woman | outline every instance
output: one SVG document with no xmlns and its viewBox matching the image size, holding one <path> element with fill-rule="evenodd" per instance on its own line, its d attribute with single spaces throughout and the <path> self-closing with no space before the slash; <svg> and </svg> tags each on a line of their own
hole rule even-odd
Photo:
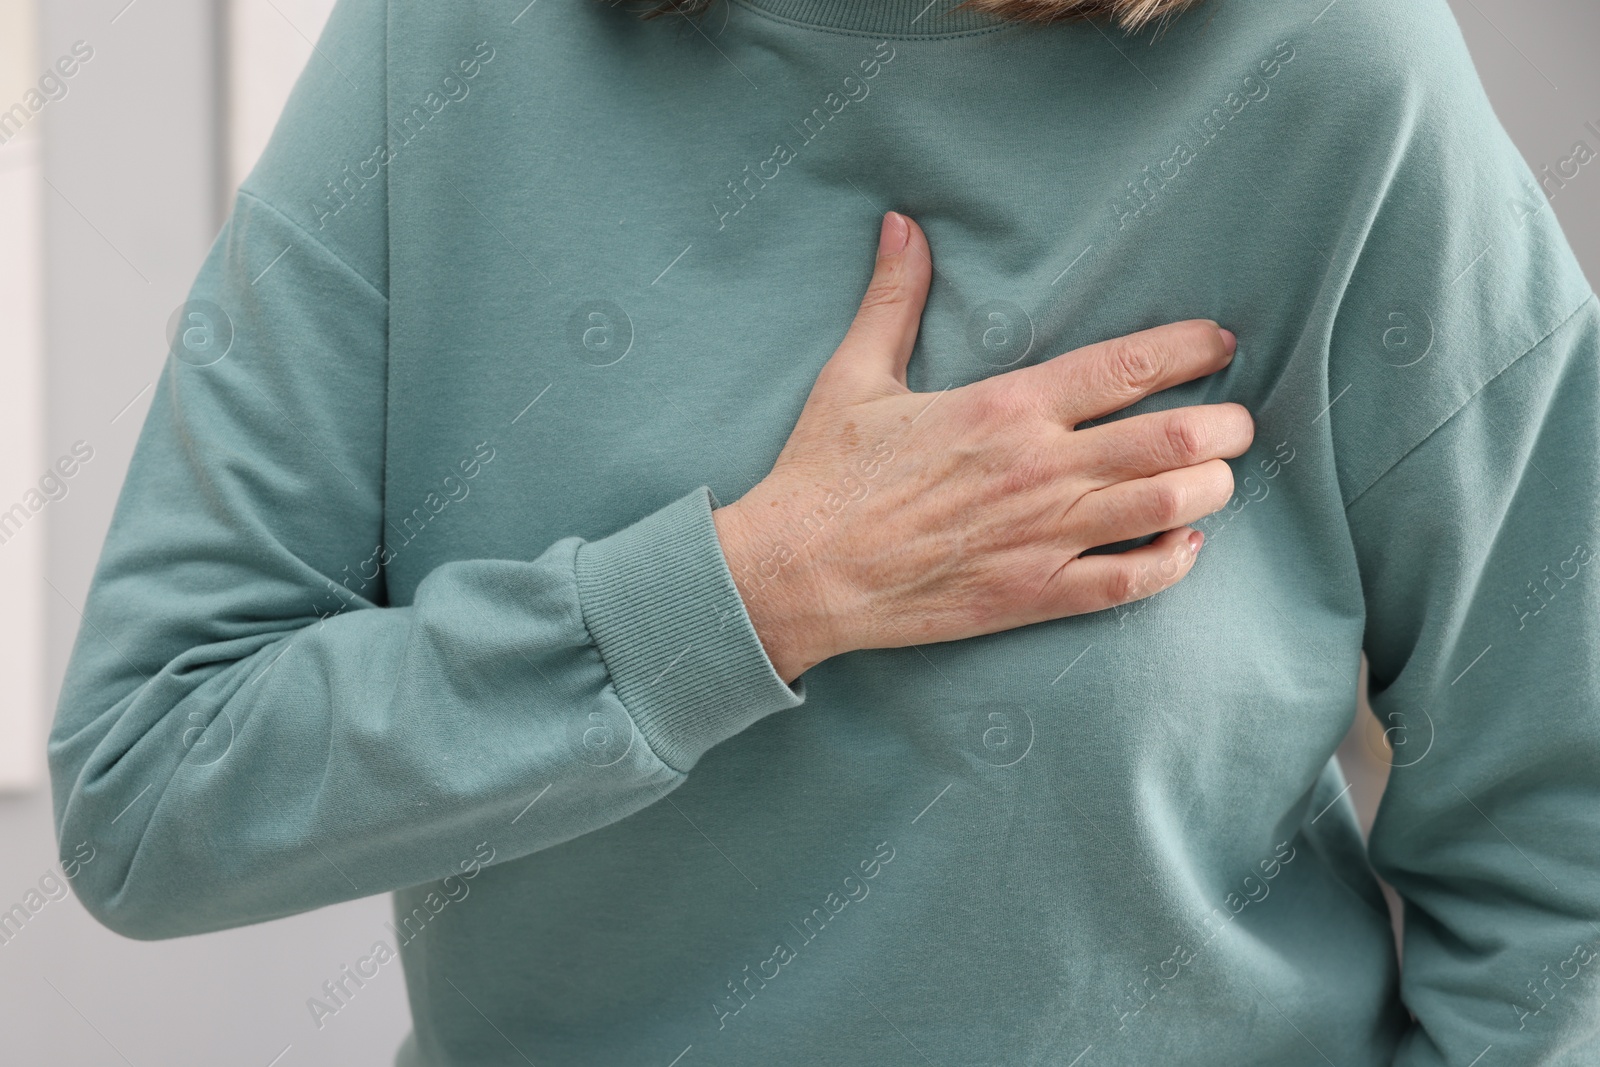
<svg viewBox="0 0 1600 1067">
<path fill-rule="evenodd" d="M 1444 0 L 1238 0 L 1215 4 L 737 0 L 661 20 L 602 4 L 429 6 L 345 0 L 197 281 L 107 541 L 51 740 L 61 843 L 95 842 L 77 888 L 96 917 L 133 938 L 196 934 L 394 889 L 396 921 L 306 1004 L 309 1026 L 326 1028 L 399 955 L 416 1021 L 398 1064 L 1491 1064 L 1593 1062 L 1597 762 L 1595 582 L 1586 574 L 1598 476 L 1597 304 L 1532 177 L 1491 113 Z M 1403 971 L 1333 751 L 1352 723 L 1361 650 L 1396 763 L 1369 857 L 1407 902 Z M 1167 21 L 1133 37 L 1084 15 Z"/>
</svg>

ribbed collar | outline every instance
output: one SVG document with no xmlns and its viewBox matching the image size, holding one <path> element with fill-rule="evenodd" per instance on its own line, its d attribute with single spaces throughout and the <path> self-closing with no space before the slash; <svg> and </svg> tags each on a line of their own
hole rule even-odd
<svg viewBox="0 0 1600 1067">
<path fill-rule="evenodd" d="M 993 28 L 1006 23 L 998 17 L 965 9 L 956 12 L 959 0 L 735 0 L 740 4 L 791 22 L 821 29 L 833 29 L 896 37 L 932 37 Z"/>
</svg>

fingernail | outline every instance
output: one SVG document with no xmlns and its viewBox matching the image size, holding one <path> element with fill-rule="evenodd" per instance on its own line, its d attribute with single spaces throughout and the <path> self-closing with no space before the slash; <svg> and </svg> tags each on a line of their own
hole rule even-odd
<svg viewBox="0 0 1600 1067">
<path fill-rule="evenodd" d="M 1195 530 L 1188 536 L 1188 543 L 1191 554 L 1197 554 L 1201 547 L 1204 541 L 1204 535 L 1200 530 Z"/>
<path fill-rule="evenodd" d="M 1219 326 L 1218 329 L 1223 341 L 1226 350 L 1231 357 L 1236 352 L 1237 344 L 1237 339 L 1235 334 L 1229 330 Z"/>
<path fill-rule="evenodd" d="M 883 256 L 895 254 L 903 250 L 907 243 L 909 229 L 905 217 L 891 210 L 884 215 L 881 228 L 878 255 Z"/>
</svg>

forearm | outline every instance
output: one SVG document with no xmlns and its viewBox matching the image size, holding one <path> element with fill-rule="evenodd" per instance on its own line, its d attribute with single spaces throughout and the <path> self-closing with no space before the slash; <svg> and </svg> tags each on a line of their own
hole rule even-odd
<svg viewBox="0 0 1600 1067">
<path fill-rule="evenodd" d="M 231 349 L 220 360 L 166 363 L 93 580 L 51 735 L 50 760 L 62 849 L 87 841 L 96 853 L 75 884 L 88 909 L 108 925 L 136 937 L 171 936 L 251 922 L 447 876 L 485 840 L 502 860 L 538 850 L 622 818 L 673 789 L 705 750 L 760 718 L 804 699 L 773 674 L 721 558 L 707 491 L 702 487 L 604 538 L 564 538 L 517 559 L 460 559 L 433 566 L 403 603 L 392 602 L 388 571 L 396 529 L 383 504 L 387 392 L 386 306 L 383 295 L 271 206 L 243 196 L 194 287 L 197 298 L 228 309 L 235 326 Z M 253 285 L 249 262 L 293 244 L 266 284 Z M 458 489 L 494 456 L 488 446 L 463 463 Z"/>
</svg>

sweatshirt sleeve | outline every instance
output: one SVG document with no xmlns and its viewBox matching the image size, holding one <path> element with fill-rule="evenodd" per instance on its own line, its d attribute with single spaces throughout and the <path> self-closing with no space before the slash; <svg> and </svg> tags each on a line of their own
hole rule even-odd
<svg viewBox="0 0 1600 1067">
<path fill-rule="evenodd" d="M 1600 731 L 1600 467 L 1600 305 L 1592 298 L 1374 483 L 1348 509 L 1367 600 L 1372 709 L 1395 744 L 1391 777 L 1369 841 L 1373 866 L 1405 899 L 1402 995 L 1415 1020 L 1394 1063 L 1399 1067 L 1465 1065 L 1492 1047 L 1493 1063 L 1578 1066 L 1600 1060 Z"/>
<path fill-rule="evenodd" d="M 323 154 L 334 123 L 377 114 L 367 135 L 382 140 L 382 3 L 341 2 L 312 65 L 303 77 L 262 165 L 245 185 L 184 306 L 87 597 L 48 745 L 58 836 L 83 904 L 105 925 L 132 938 L 172 937 L 246 924 L 463 873 L 480 842 L 493 841 L 496 860 L 514 859 L 619 821 L 675 789 L 703 752 L 764 716 L 802 703 L 803 685 L 787 686 L 772 668 L 745 612 L 715 535 L 710 491 L 701 487 L 606 538 L 530 545 L 522 558 L 452 560 L 427 574 L 409 604 L 389 604 L 378 569 L 361 570 L 386 541 L 383 503 L 387 328 L 381 198 L 350 203 L 336 254 L 314 224 L 269 201 L 276 182 Z"/>
<path fill-rule="evenodd" d="M 1301 41 L 1309 61 L 1324 48 L 1343 77 L 1320 86 L 1331 199 L 1350 214 L 1339 231 L 1360 241 L 1341 288 L 1329 355 L 1326 407 L 1350 538 L 1362 584 L 1372 709 L 1393 745 L 1392 771 L 1368 844 L 1371 863 L 1405 901 L 1401 994 L 1413 1018 L 1395 1058 L 1395 1067 L 1594 1064 L 1600 1058 L 1600 760 L 1600 428 L 1600 308 L 1548 202 L 1560 191 L 1554 171 L 1535 176 L 1494 114 L 1452 15 L 1442 0 L 1339 6 Z"/>
</svg>

